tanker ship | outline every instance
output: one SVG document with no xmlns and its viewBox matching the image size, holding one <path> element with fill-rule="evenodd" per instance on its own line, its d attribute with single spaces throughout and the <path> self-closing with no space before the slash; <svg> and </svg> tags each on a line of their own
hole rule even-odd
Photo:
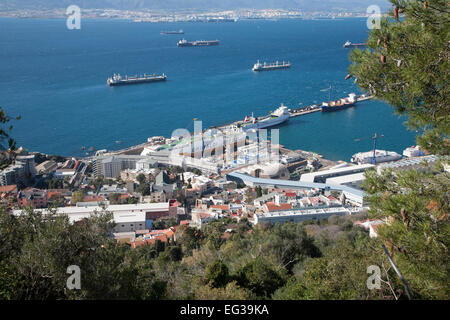
<svg viewBox="0 0 450 320">
<path fill-rule="evenodd" d="M 156 74 L 150 75 L 145 74 L 142 76 L 136 76 L 138 75 L 131 77 L 125 76 L 125 78 L 124 78 L 119 74 L 114 74 L 113 77 L 107 79 L 107 85 L 110 86 L 128 85 L 131 84 L 147 83 L 154 82 L 165 81 L 167 77 L 163 74 L 159 76 L 155 75 Z"/>
<path fill-rule="evenodd" d="M 188 41 L 184 39 L 181 39 L 177 44 L 178 47 L 184 47 L 203 46 L 212 46 L 217 45 L 219 44 L 219 40 L 204 40 Z"/>
</svg>

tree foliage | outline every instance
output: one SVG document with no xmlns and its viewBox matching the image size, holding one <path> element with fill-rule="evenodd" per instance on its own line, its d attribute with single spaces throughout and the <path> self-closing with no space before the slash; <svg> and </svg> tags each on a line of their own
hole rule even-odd
<svg viewBox="0 0 450 320">
<path fill-rule="evenodd" d="M 370 33 L 367 43 L 369 48 L 365 50 L 353 50 L 349 57 L 353 63 L 349 69 L 350 74 L 356 77 L 358 85 L 363 89 L 392 105 L 398 113 L 407 115 L 409 127 L 416 130 L 423 130 L 424 134 L 418 138 L 419 144 L 428 151 L 439 154 L 450 154 L 450 144 L 448 139 L 450 134 L 450 93 L 449 88 L 450 78 L 449 69 L 450 49 L 448 44 L 450 37 L 450 23 L 448 2 L 444 0 L 425 1 L 421 0 L 391 0 L 394 6 L 391 17 L 382 19 L 380 29 L 373 29 Z M 399 17 L 400 12 L 404 14 L 404 18 Z"/>
<path fill-rule="evenodd" d="M 437 164 L 425 166 L 420 171 L 416 170 L 395 171 L 385 170 L 380 177 L 375 171 L 368 172 L 364 186 L 369 194 L 367 199 L 371 206 L 370 214 L 373 218 L 384 219 L 389 223 L 377 229 L 381 241 L 385 244 L 402 273 L 409 283 L 414 296 L 423 299 L 446 299 L 449 295 L 448 281 L 449 275 L 448 249 L 450 240 L 449 211 L 450 203 L 450 174 L 443 169 L 443 164 L 448 163 L 448 158 Z"/>
</svg>

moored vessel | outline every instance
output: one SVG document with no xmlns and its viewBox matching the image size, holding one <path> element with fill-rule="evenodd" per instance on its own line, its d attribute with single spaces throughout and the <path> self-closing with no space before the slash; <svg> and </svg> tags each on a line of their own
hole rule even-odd
<svg viewBox="0 0 450 320">
<path fill-rule="evenodd" d="M 282 105 L 273 112 L 268 115 L 264 117 L 257 118 L 252 116 L 250 117 L 246 116 L 244 120 L 241 125 L 244 131 L 252 129 L 261 129 L 271 127 L 282 123 L 288 120 L 290 115 L 288 108 L 282 104 Z"/>
<path fill-rule="evenodd" d="M 378 163 L 391 161 L 395 161 L 401 159 L 402 157 L 401 155 L 393 151 L 380 150 L 376 149 L 371 151 L 366 152 L 362 152 L 354 154 L 351 159 L 351 162 L 360 164 L 373 163 Z"/>
<path fill-rule="evenodd" d="M 342 110 L 351 107 L 355 105 L 356 99 L 355 100 L 356 95 L 354 93 L 350 93 L 348 97 L 333 101 L 325 102 L 323 102 L 321 108 L 322 112 L 329 112 Z"/>
<path fill-rule="evenodd" d="M 412 146 L 408 148 L 407 147 L 404 151 L 403 149 L 403 156 L 408 157 L 415 157 L 424 156 L 424 152 L 421 150 L 420 146 Z"/>
</svg>

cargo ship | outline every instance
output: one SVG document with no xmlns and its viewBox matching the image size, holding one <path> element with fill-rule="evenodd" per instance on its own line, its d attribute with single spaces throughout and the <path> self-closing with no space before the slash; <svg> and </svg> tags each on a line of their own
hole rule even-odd
<svg viewBox="0 0 450 320">
<path fill-rule="evenodd" d="M 277 60 L 276 62 L 272 64 L 267 64 L 265 61 L 264 64 L 261 64 L 259 60 L 258 60 L 256 64 L 255 63 L 252 69 L 254 71 L 267 71 L 277 69 L 281 69 L 288 68 L 291 66 L 290 62 L 285 63 L 284 61 L 280 64 Z"/>
<path fill-rule="evenodd" d="M 145 74 L 142 76 L 137 76 L 131 77 L 125 76 L 125 78 L 124 78 L 119 74 L 114 74 L 113 77 L 107 79 L 107 85 L 110 86 L 128 85 L 131 84 L 147 83 L 154 82 L 165 81 L 167 78 L 165 74 L 163 74 L 159 76 L 155 75 L 156 74 L 150 75 Z"/>
<path fill-rule="evenodd" d="M 364 43 L 359 43 L 353 44 L 352 42 L 348 41 L 343 45 L 344 48 L 359 47 L 364 47 L 368 44 Z"/>
<path fill-rule="evenodd" d="M 355 100 L 356 95 L 354 93 L 350 93 L 348 97 L 333 101 L 327 102 L 323 102 L 321 107 L 321 111 L 324 112 L 330 112 L 343 110 L 350 107 L 354 106 L 356 99 Z"/>
<path fill-rule="evenodd" d="M 271 127 L 283 123 L 289 119 L 290 115 L 288 108 L 282 104 L 282 105 L 273 112 L 268 115 L 264 117 L 257 118 L 252 116 L 250 117 L 246 116 L 244 120 L 240 125 L 244 131 L 252 129 L 261 129 Z"/>
<path fill-rule="evenodd" d="M 203 46 L 212 46 L 217 45 L 219 44 L 219 40 L 204 40 L 188 41 L 184 39 L 181 39 L 177 44 L 178 47 L 184 47 Z"/>
<path fill-rule="evenodd" d="M 184 32 L 181 28 L 179 31 L 163 31 L 159 34 L 163 35 L 176 34 L 184 34 Z"/>
</svg>

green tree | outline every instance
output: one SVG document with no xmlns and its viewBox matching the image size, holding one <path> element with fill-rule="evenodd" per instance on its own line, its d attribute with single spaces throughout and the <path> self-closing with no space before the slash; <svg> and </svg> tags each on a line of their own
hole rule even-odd
<svg viewBox="0 0 450 320">
<path fill-rule="evenodd" d="M 120 204 L 122 203 L 120 199 L 121 194 L 117 193 L 112 193 L 108 195 L 108 200 L 109 200 L 111 204 Z"/>
<path fill-rule="evenodd" d="M 6 125 L 12 120 L 14 119 L 7 115 L 6 115 L 5 111 L 0 106 L 0 125 L 1 123 L 0 132 L 0 142 L 2 142 L 6 140 L 10 149 L 10 150 L 14 151 L 16 147 L 16 142 L 10 135 L 11 132 L 13 128 L 13 124 L 6 127 L 8 128 L 4 128 L 3 125 Z M 22 116 L 18 116 L 14 118 L 16 120 L 20 120 Z"/>
<path fill-rule="evenodd" d="M 137 180 L 139 184 L 143 184 L 147 182 L 147 179 L 145 175 L 141 173 L 137 175 L 136 180 Z"/>
<path fill-rule="evenodd" d="M 73 192 L 71 200 L 71 202 L 73 205 L 79 202 L 82 202 L 85 196 L 85 194 L 83 190 L 80 190 Z"/>
<path fill-rule="evenodd" d="M 138 203 L 138 199 L 134 197 L 129 197 L 127 201 L 128 204 L 136 204 Z"/>
<path fill-rule="evenodd" d="M 382 226 L 377 229 L 378 237 L 385 244 L 402 274 L 408 282 L 415 298 L 426 299 L 448 299 L 449 295 L 448 278 L 449 280 L 448 250 L 450 239 L 450 230 L 448 213 L 450 209 L 450 174 L 443 169 L 442 163 L 435 166 L 423 167 L 421 171 L 415 170 L 396 171 L 386 170 L 379 176 L 376 171 L 367 172 L 364 187 L 368 193 L 367 200 L 371 208 L 369 212 L 372 218 L 382 219 L 388 222 Z"/>
<path fill-rule="evenodd" d="M 256 195 L 258 198 L 261 197 L 263 193 L 262 194 L 262 190 L 261 186 L 258 186 L 256 187 L 255 188 Z"/>
<path fill-rule="evenodd" d="M 268 298 L 280 287 L 284 285 L 284 281 L 280 274 L 262 257 L 259 257 L 249 262 L 238 271 L 237 278 L 237 282 L 239 286 L 244 287 L 250 290 L 259 297 L 264 298 Z"/>
<path fill-rule="evenodd" d="M 171 260 L 175 262 L 180 261 L 183 257 L 183 253 L 181 247 L 177 246 L 173 246 L 169 247 L 169 256 Z"/>
<path fill-rule="evenodd" d="M 139 185 L 136 189 L 136 191 L 144 196 L 150 195 L 150 184 L 146 182 L 139 184 Z"/>
<path fill-rule="evenodd" d="M 450 144 L 448 139 L 450 134 L 450 98 L 449 85 L 450 81 L 449 64 L 450 49 L 448 45 L 450 25 L 448 1 L 444 0 L 425 1 L 421 0 L 390 0 L 395 7 L 392 15 L 395 19 L 382 18 L 380 29 L 373 29 L 370 33 L 367 43 L 369 48 L 365 50 L 353 50 L 349 57 L 353 63 L 349 69 L 350 74 L 356 77 L 358 86 L 393 106 L 398 113 L 408 115 L 408 126 L 412 129 L 425 131 L 423 135 L 418 137 L 418 143 L 425 149 L 438 154 L 450 154 Z M 398 19 L 398 12 L 404 12 L 404 18 Z"/>
<path fill-rule="evenodd" d="M 222 261 L 218 260 L 217 260 L 209 264 L 206 268 L 206 278 L 211 285 L 216 288 L 221 287 L 225 287 L 229 280 L 229 272 L 228 268 Z"/>
</svg>

